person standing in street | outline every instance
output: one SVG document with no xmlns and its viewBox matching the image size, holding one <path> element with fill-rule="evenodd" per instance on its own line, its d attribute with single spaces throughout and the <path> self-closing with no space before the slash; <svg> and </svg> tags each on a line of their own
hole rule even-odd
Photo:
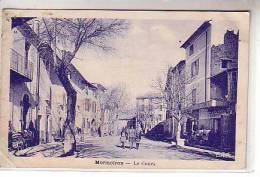
<svg viewBox="0 0 260 177">
<path fill-rule="evenodd" d="M 135 138 L 136 142 L 136 149 L 139 149 L 139 143 L 140 145 L 142 131 L 140 126 L 137 126 L 136 133 L 136 140 Z"/>
<path fill-rule="evenodd" d="M 123 128 L 121 132 L 120 143 L 121 141 L 121 146 L 124 150 L 125 149 L 125 145 L 127 140 L 127 133 L 125 128 Z"/>
<path fill-rule="evenodd" d="M 130 127 L 128 135 L 129 137 L 130 149 L 132 149 L 135 142 L 136 136 L 136 131 L 133 127 L 132 125 L 131 128 Z"/>
</svg>

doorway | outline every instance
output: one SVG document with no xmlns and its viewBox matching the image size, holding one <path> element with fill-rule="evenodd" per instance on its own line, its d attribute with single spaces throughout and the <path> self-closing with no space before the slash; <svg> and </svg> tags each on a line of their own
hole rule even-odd
<svg viewBox="0 0 260 177">
<path fill-rule="evenodd" d="M 22 119 L 21 123 L 22 121 L 21 129 L 22 131 L 26 130 L 27 126 L 27 114 L 30 107 L 29 98 L 29 97 L 26 93 L 23 97 L 22 104 Z"/>
</svg>

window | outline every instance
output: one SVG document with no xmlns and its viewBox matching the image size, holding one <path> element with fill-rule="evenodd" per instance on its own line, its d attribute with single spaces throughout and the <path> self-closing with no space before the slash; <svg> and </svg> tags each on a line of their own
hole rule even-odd
<svg viewBox="0 0 260 177">
<path fill-rule="evenodd" d="M 140 105 L 140 111 L 144 111 L 144 105 Z"/>
<path fill-rule="evenodd" d="M 199 71 L 199 59 L 198 59 L 192 63 L 191 66 L 191 77 L 193 77 L 197 75 L 198 75 Z"/>
<path fill-rule="evenodd" d="M 163 107 L 164 106 L 160 105 L 160 111 L 162 111 Z"/>
<path fill-rule="evenodd" d="M 226 60 L 222 60 L 222 64 L 221 67 L 223 68 L 227 68 L 228 61 Z"/>
<path fill-rule="evenodd" d="M 194 52 L 194 46 L 192 44 L 189 48 L 189 56 L 191 56 Z"/>
<path fill-rule="evenodd" d="M 94 112 L 95 114 L 96 110 L 96 104 L 93 100 L 92 105 L 92 112 Z"/>
<path fill-rule="evenodd" d="M 30 46 L 30 44 L 26 39 L 25 44 L 25 60 L 24 65 L 25 63 L 25 69 L 28 69 L 28 61 L 29 63 L 28 59 L 29 61 L 28 54 Z"/>
<path fill-rule="evenodd" d="M 152 111 L 153 109 L 153 105 L 151 104 L 149 104 L 149 111 Z"/>
<path fill-rule="evenodd" d="M 90 123 L 91 122 L 87 121 L 87 128 L 90 129 Z"/>
<path fill-rule="evenodd" d="M 192 92 L 192 104 L 195 104 L 196 102 L 196 89 L 193 89 Z"/>
<path fill-rule="evenodd" d="M 85 109 L 86 111 L 90 111 L 90 101 L 91 100 L 87 99 L 85 101 Z"/>
</svg>

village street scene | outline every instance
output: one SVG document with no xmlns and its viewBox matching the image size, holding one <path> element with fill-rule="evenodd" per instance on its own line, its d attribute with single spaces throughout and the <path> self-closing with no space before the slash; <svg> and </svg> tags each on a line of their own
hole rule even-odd
<svg viewBox="0 0 260 177">
<path fill-rule="evenodd" d="M 213 20 L 215 19 L 190 21 L 155 19 L 157 20 L 127 19 L 78 18 L 53 18 L 13 17 L 12 21 L 10 57 L 10 91 L 9 95 L 10 117 L 8 124 L 8 149 L 10 154 L 17 157 L 98 158 L 159 159 L 190 160 L 235 160 L 236 130 L 237 78 L 238 68 L 238 52 L 240 35 L 237 26 L 232 23 Z"/>
</svg>

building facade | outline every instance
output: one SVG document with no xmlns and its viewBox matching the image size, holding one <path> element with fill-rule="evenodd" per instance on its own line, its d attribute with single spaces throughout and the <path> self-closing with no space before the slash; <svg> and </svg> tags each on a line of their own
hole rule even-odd
<svg viewBox="0 0 260 177">
<path fill-rule="evenodd" d="M 54 63 L 53 51 L 50 43 L 42 41 L 41 47 L 45 48 L 47 52 L 42 55 L 40 47 L 37 50 L 27 35 L 30 33 L 22 33 L 18 28 L 14 27 L 12 30 L 13 35 L 12 43 L 12 47 L 10 50 L 11 57 L 10 68 L 10 93 L 9 97 L 10 105 L 9 136 L 9 145 L 12 146 L 14 136 L 31 139 L 30 145 L 36 145 L 40 143 L 48 143 L 54 141 L 61 141 L 63 137 L 63 128 L 67 112 L 67 99 L 65 90 L 62 86 L 55 72 Z M 86 80 L 76 68 L 71 63 L 68 68 L 68 74 L 70 81 L 77 93 L 75 125 L 75 131 L 80 139 L 83 140 L 88 136 L 100 136 L 102 121 L 101 105 L 99 99 L 99 94 L 101 91 L 98 87 Z M 31 34 L 37 35 L 37 26 L 34 21 L 30 21 Z"/>
<path fill-rule="evenodd" d="M 216 46 L 215 45 L 211 46 L 211 30 L 212 26 L 210 22 L 206 21 L 187 39 L 181 47 L 186 50 L 186 78 L 187 82 L 185 85 L 185 94 L 187 98 L 185 104 L 186 109 L 192 117 L 187 118 L 186 129 L 187 132 L 199 132 L 206 135 L 205 142 L 208 146 L 211 146 L 226 150 L 234 150 L 235 144 L 235 111 L 236 103 L 237 81 L 237 71 L 238 49 L 239 33 L 235 34 L 234 31 L 227 31 L 224 35 L 224 43 L 220 45 Z"/>
<path fill-rule="evenodd" d="M 214 143 L 219 145 L 223 149 L 230 149 L 234 151 L 235 145 L 235 136 L 236 128 L 235 130 L 236 120 L 236 114 L 237 92 L 237 86 L 238 64 L 238 54 L 239 36 L 239 32 L 236 34 L 232 31 L 227 30 L 224 36 L 224 43 L 217 46 L 212 45 L 211 52 L 211 72 L 210 83 L 211 91 L 210 96 L 212 101 L 213 99 L 218 107 L 209 108 L 209 116 L 210 120 L 203 126 L 213 129 L 216 134 L 219 135 L 219 141 Z M 220 102 L 219 104 L 216 103 Z"/>
<path fill-rule="evenodd" d="M 101 122 L 101 112 L 100 105 L 98 99 L 98 90 L 96 86 L 87 81 L 73 65 L 70 65 L 68 69 L 69 69 L 69 79 L 73 87 L 77 93 L 77 98 L 75 112 L 76 112 L 75 121 L 75 126 L 77 134 L 79 139 L 83 141 L 89 136 L 97 136 L 98 132 Z M 55 96 L 55 100 L 53 100 L 53 105 L 55 105 L 53 109 L 53 113 L 55 116 L 55 122 L 52 123 L 56 126 L 54 132 L 56 139 L 60 139 L 61 133 L 63 129 L 62 124 L 63 126 L 66 119 L 67 105 L 67 97 L 65 91 L 55 76 L 51 79 L 56 81 L 53 84 L 53 95 Z"/>
<path fill-rule="evenodd" d="M 185 131 L 186 131 L 186 127 L 185 123 L 186 121 L 186 117 L 181 116 L 183 113 L 185 106 L 186 95 L 185 94 L 185 86 L 186 82 L 185 71 L 185 60 L 181 60 L 176 66 L 172 67 L 170 67 L 168 71 L 165 89 L 166 109 L 166 110 L 165 133 L 168 139 L 175 139 L 178 129 L 179 128 L 182 130 L 179 130 L 182 136 Z M 180 122 L 180 127 L 177 126 Z"/>
<path fill-rule="evenodd" d="M 50 132 L 52 125 L 52 121 L 50 109 L 51 91 L 51 81 L 49 77 L 48 70 L 45 65 L 43 60 L 40 59 L 37 49 L 27 41 L 27 39 L 15 28 L 13 28 L 12 31 L 13 36 L 11 52 L 10 75 L 10 93 L 9 98 L 11 111 L 10 112 L 9 131 L 15 133 L 21 133 L 25 136 L 31 136 L 28 129 L 35 131 L 34 144 L 38 144 L 41 142 L 48 142 L 50 138 L 48 132 Z"/>
<path fill-rule="evenodd" d="M 166 118 L 166 106 L 165 101 L 163 96 L 155 95 L 147 95 L 145 96 L 138 97 L 136 98 L 137 102 L 137 112 L 136 116 L 137 118 L 137 122 L 140 122 L 142 128 L 144 133 L 148 133 L 150 131 L 157 125 L 161 122 L 163 122 Z"/>
</svg>

